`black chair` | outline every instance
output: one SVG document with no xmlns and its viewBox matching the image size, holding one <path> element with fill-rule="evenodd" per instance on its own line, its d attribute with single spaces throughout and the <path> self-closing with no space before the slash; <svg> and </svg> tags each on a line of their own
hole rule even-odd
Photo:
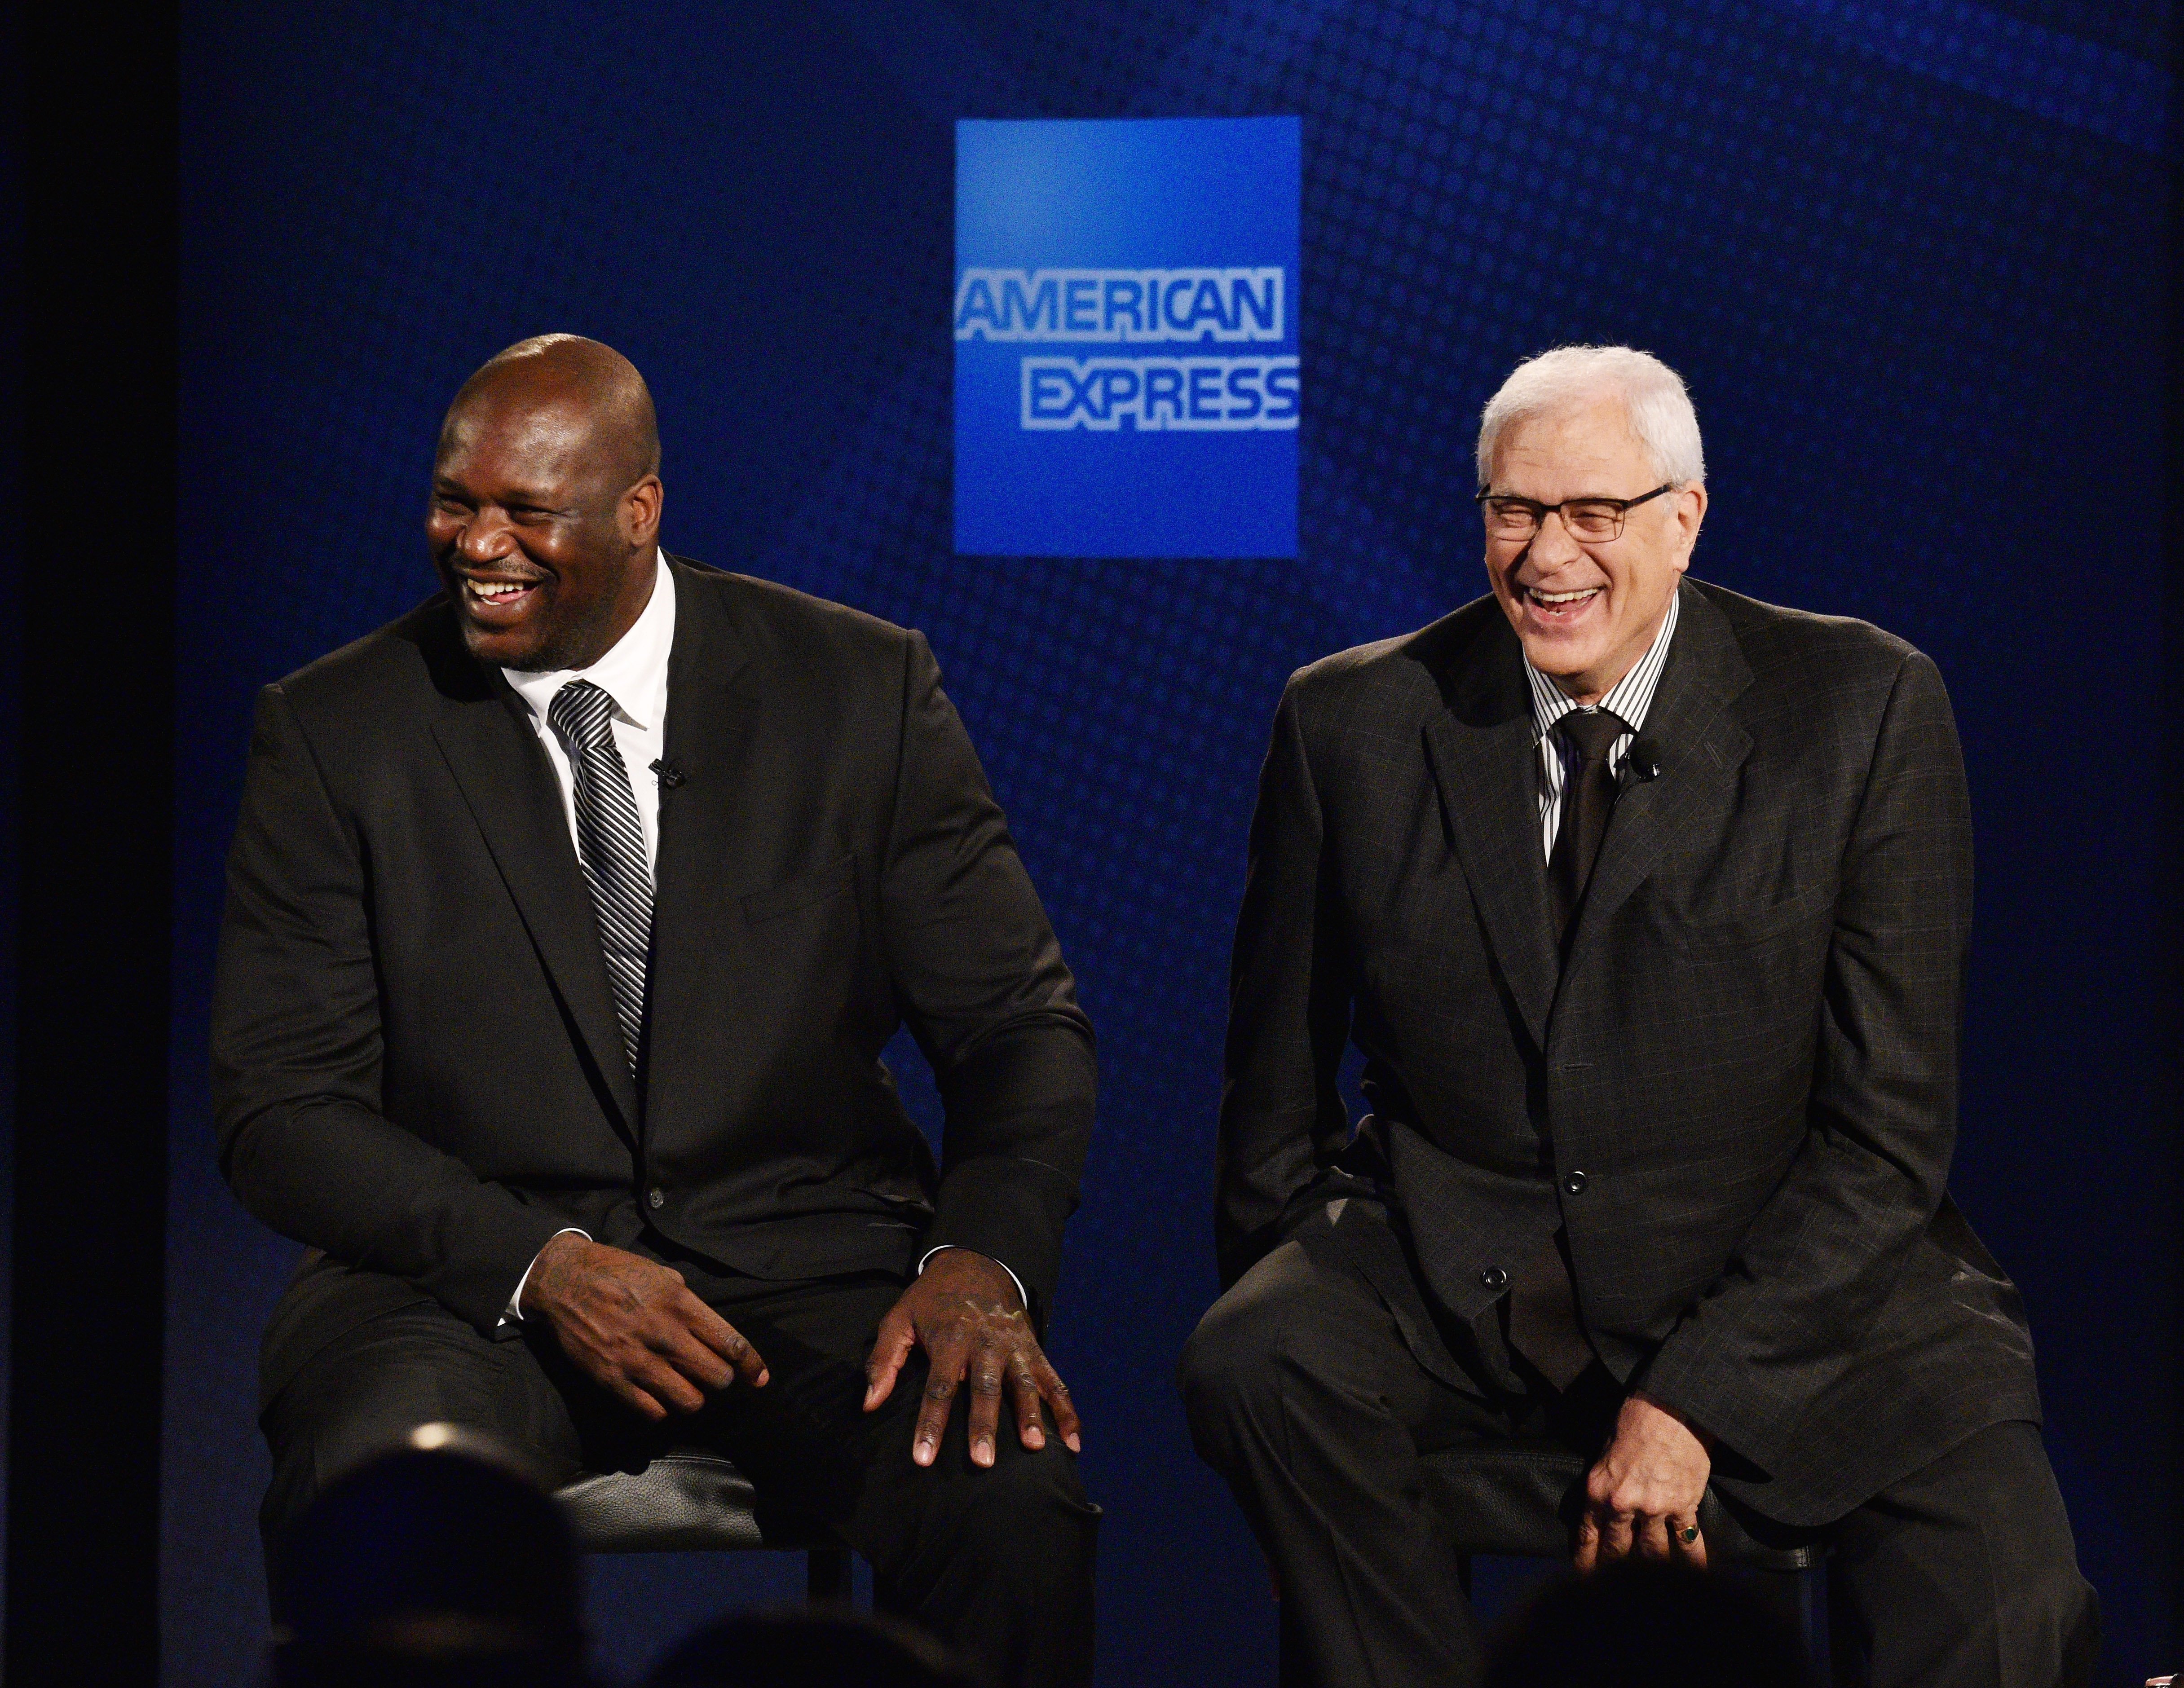
<svg viewBox="0 0 2184 1688">
<path fill-rule="evenodd" d="M 1457 1447 L 1429 1455 L 1424 1459 L 1429 1496 L 1452 1528 L 1462 1585 L 1468 1593 L 1474 1556 L 1560 1558 L 1569 1553 L 1591 1460 L 1554 1442 L 1514 1441 Z M 1819 1568 L 1827 1553 L 1825 1538 L 1814 1531 L 1797 1531 L 1730 1510 L 1709 1487 L 1697 1516 L 1711 1567 L 1763 1574 L 1752 1578 L 1752 1587 L 1796 1623 L 1809 1657 L 1816 1653 L 1819 1624 Z"/>
<path fill-rule="evenodd" d="M 808 1596 L 813 1602 L 847 1602 L 851 1595 L 850 1549 L 822 1524 L 762 1512 L 749 1479 L 727 1458 L 708 1451 L 684 1448 L 660 1456 L 639 1470 L 585 1474 L 562 1488 L 558 1494 L 585 1552 L 606 1553 L 781 1550 L 806 1552 Z"/>
</svg>

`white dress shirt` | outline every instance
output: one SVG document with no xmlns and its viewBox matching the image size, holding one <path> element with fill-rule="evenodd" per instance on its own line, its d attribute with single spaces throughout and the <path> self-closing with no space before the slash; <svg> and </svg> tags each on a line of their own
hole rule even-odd
<svg viewBox="0 0 2184 1688">
<path fill-rule="evenodd" d="M 572 839 L 581 852 L 573 772 L 566 747 L 548 718 L 554 696 L 572 681 L 587 680 L 608 694 L 614 705 L 610 727 L 630 780 L 641 823 L 648 862 L 656 878 L 660 798 L 658 777 L 650 766 L 663 756 L 669 662 L 675 628 L 676 598 L 673 577 L 662 552 L 655 550 L 655 580 L 648 603 L 629 630 L 596 662 L 586 668 L 541 672 L 502 668 L 503 676 L 530 707 L 533 727 L 555 773 Z M 504 1320 L 521 1318 L 520 1301 L 536 1258 L 516 1284 L 504 1311 Z M 555 1234 L 585 1234 L 579 1228 L 570 1227 Z"/>
<path fill-rule="evenodd" d="M 611 698 L 610 730 L 629 777 L 643 830 L 648 859 L 656 882 L 660 785 L 652 765 L 664 757 L 669 663 L 675 633 L 677 603 L 673 576 L 662 552 L 656 552 L 656 574 L 651 596 L 632 627 L 596 662 L 584 669 L 537 672 L 503 668 L 504 677 L 530 707 L 532 726 L 556 774 L 573 843 L 579 841 L 574 777 L 567 749 L 548 720 L 554 696 L 574 680 L 589 681 Z M 527 1267 L 508 1301 L 504 1319 L 521 1319 L 521 1299 L 532 1267 Z M 920 1273 L 932 1256 L 950 1245 L 941 1245 L 919 1259 Z M 1021 1282 L 1004 1262 L 1002 1266 L 1028 1304 Z M 571 1226 L 558 1234 L 588 1234 Z"/>
<path fill-rule="evenodd" d="M 1680 588 L 1672 597 L 1661 626 L 1644 656 L 1594 705 L 1580 705 L 1565 695 L 1552 679 L 1526 661 L 1540 764 L 1540 804 L 1544 851 L 1551 862 L 1563 811 L 1564 790 L 1575 768 L 1575 751 L 1553 730 L 1563 716 L 1574 710 L 1609 710 L 1630 728 L 1610 748 L 1607 764 L 1610 773 L 1619 776 L 1629 747 L 1642 729 L 1666 661 L 1678 615 Z"/>
<path fill-rule="evenodd" d="M 503 668 L 507 681 L 530 706 L 533 726 L 557 777 L 573 842 L 578 837 L 573 772 L 566 748 L 549 722 L 549 705 L 564 687 L 577 680 L 588 681 L 606 693 L 614 703 L 610 727 L 629 777 L 641 822 L 649 863 L 656 870 L 660 797 L 658 777 L 650 766 L 664 755 L 664 728 L 668 698 L 668 670 L 676 622 L 676 594 L 673 577 L 663 556 L 656 554 L 656 574 L 650 598 L 632 627 L 596 662 L 586 668 L 536 673 Z"/>
</svg>

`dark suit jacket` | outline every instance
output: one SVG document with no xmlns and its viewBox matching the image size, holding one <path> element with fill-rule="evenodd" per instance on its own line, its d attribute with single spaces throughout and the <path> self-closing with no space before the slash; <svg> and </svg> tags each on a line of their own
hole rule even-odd
<svg viewBox="0 0 2184 1688">
<path fill-rule="evenodd" d="M 1677 630 L 1645 731 L 1661 748 L 1662 775 L 1620 794 L 1564 963 L 1557 967 L 1538 818 L 1535 740 L 1519 644 L 1495 600 L 1483 599 L 1415 634 L 1330 656 L 1294 676 L 1281 704 L 1261 788 L 1235 959 L 1219 1159 L 1217 1235 L 1225 1278 L 1239 1275 L 1351 1171 L 1380 1184 L 1408 1233 L 1418 1275 L 1440 1309 L 1476 1326 L 1503 1293 L 1482 1278 L 1565 1227 L 1580 1312 L 1596 1350 L 1615 1375 L 1685 1411 L 1724 1440 L 1717 1481 L 1769 1516 L 1799 1525 L 1829 1522 L 1986 1423 L 2039 1415 L 2020 1300 L 1945 1194 L 1955 1129 L 1960 1003 L 1971 903 L 1970 831 L 1959 750 L 1942 682 L 1928 658 L 1869 625 L 1778 609 L 1686 580 Z M 1336 1080 L 1346 1037 L 1363 1051 L 1370 1117 L 1354 1145 Z"/>
<path fill-rule="evenodd" d="M 273 1320 L 263 1371 L 268 1398 L 310 1351 L 362 1317 L 431 1297 L 488 1333 L 539 1247 L 564 1225 L 626 1245 L 643 1226 L 739 1272 L 783 1278 L 906 1264 L 922 1246 L 953 1242 L 1007 1262 L 1039 1306 L 1050 1295 L 1094 1114 L 1092 1033 L 1052 933 L 922 636 L 788 589 L 678 560 L 665 755 L 687 778 L 661 798 L 645 1083 L 632 1084 L 561 794 L 525 705 L 498 672 L 469 657 L 443 597 L 261 694 L 229 880 L 213 1010 L 214 1089 L 223 1169 L 252 1213 L 314 1249 Z M 949 1118 L 941 1167 L 905 1112 L 879 1050 L 905 1022 L 933 1062 Z"/>
</svg>

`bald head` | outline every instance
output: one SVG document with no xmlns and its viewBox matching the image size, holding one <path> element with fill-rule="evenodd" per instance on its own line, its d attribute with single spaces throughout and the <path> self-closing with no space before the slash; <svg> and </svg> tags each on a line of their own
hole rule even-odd
<svg viewBox="0 0 2184 1688">
<path fill-rule="evenodd" d="M 466 380 L 446 414 L 437 443 L 427 538 L 472 652 L 504 667 L 538 670 L 582 667 L 597 660 L 631 626 L 650 595 L 663 493 L 658 474 L 660 456 L 654 403 L 643 377 L 627 359 L 600 343 L 567 334 L 527 339 L 499 354 Z"/>
<path fill-rule="evenodd" d="M 499 352 L 470 376 L 456 396 L 443 422 L 440 446 L 446 450 L 451 432 L 491 424 L 522 426 L 541 446 L 581 453 L 616 493 L 648 474 L 659 473 L 660 454 L 655 405 L 644 376 L 625 356 L 600 343 L 571 334 L 549 334 L 526 339 Z"/>
</svg>

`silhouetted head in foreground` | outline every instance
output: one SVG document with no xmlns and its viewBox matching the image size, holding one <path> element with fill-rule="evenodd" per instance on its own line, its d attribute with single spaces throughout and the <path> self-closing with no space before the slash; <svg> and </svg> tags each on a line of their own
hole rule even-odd
<svg viewBox="0 0 2184 1688">
<path fill-rule="evenodd" d="M 650 1674 L 646 1688 L 982 1688 L 980 1680 L 938 1644 L 920 1633 L 883 1618 L 843 1609 L 816 1608 L 743 1614 L 708 1625 L 676 1648 Z"/>
<path fill-rule="evenodd" d="M 369 1460 L 333 1481 L 296 1523 L 281 1552 L 272 1677 L 278 1688 L 499 1688 L 501 1684 L 549 1688 L 585 1681 L 578 1555 L 570 1527 L 555 1501 L 510 1458 L 465 1434 L 432 1425 L 413 1434 L 411 1443 Z"/>
<path fill-rule="evenodd" d="M 1557 1581 L 1520 1607 L 1498 1632 L 1490 1650 L 1485 1688 L 1806 1688 L 1808 1678 L 1797 1635 L 1776 1614 L 1731 1578 L 1652 1561 L 1630 1560 L 1614 1563 L 1588 1577 Z"/>
</svg>

